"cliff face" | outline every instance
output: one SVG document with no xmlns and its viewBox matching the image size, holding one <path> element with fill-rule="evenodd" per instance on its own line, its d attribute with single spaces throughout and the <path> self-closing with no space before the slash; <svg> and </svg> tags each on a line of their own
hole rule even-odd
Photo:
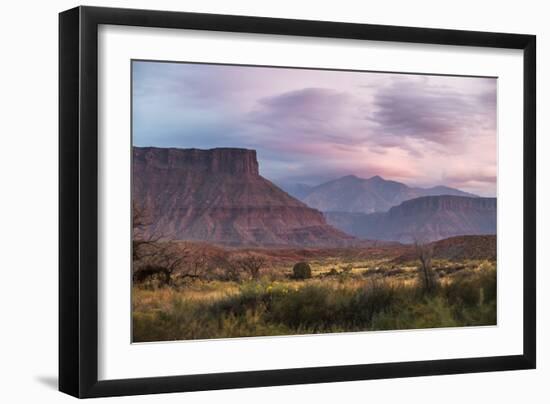
<svg viewBox="0 0 550 404">
<path fill-rule="evenodd" d="M 370 214 L 339 212 L 330 212 L 325 214 L 328 223 L 342 230 L 361 238 L 395 241 L 409 243 L 417 239 L 424 241 L 432 241 L 460 235 L 481 235 L 496 234 L 496 198 L 475 198 L 443 195 L 418 198 L 406 201 L 388 211 Z"/>
<path fill-rule="evenodd" d="M 496 213 L 496 198 L 484 198 L 480 197 L 474 198 L 445 195 L 443 196 L 431 196 L 418 198 L 406 201 L 398 206 L 391 208 L 388 212 L 388 216 L 395 218 L 427 214 L 431 213 L 434 214 L 438 213 L 445 214 L 453 212 L 457 213 L 461 212 L 468 213 L 475 211 L 480 212 Z"/>
<path fill-rule="evenodd" d="M 219 148 L 207 150 L 197 149 L 158 148 L 148 147 L 144 148 L 134 147 L 133 164 L 139 166 L 145 166 L 162 170 L 185 170 L 206 173 L 217 173 L 239 175 L 246 175 L 259 176 L 258 164 L 255 150 L 251 150 L 234 148 Z"/>
<path fill-rule="evenodd" d="M 328 225 L 320 212 L 307 206 L 284 192 L 260 175 L 255 150 L 224 148 L 207 150 L 187 149 L 134 148 L 133 167 L 133 201 L 150 215 L 149 233 L 171 239 L 203 241 L 229 245 L 290 245 L 315 246 L 319 245 L 338 246 L 347 244 L 352 238 Z"/>
</svg>

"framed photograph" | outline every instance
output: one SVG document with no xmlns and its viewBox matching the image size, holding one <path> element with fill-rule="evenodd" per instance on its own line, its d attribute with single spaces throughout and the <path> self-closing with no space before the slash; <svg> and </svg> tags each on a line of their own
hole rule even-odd
<svg viewBox="0 0 550 404">
<path fill-rule="evenodd" d="M 534 35 L 480 32 L 175 12 L 80 7 L 60 13 L 59 91 L 60 103 L 60 257 L 59 390 L 79 398 L 433 375 L 536 368 L 535 210 L 536 40 Z"/>
</svg>

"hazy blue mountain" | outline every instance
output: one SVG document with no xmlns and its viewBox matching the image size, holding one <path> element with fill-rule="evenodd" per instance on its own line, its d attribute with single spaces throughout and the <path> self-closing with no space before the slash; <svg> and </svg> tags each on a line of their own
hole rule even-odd
<svg viewBox="0 0 550 404">
<path fill-rule="evenodd" d="M 313 187 L 309 185 L 301 183 L 276 183 L 279 187 L 290 195 L 296 198 L 301 199 L 305 198 L 310 191 Z"/>
<path fill-rule="evenodd" d="M 406 201 L 386 212 L 378 212 L 369 214 L 345 212 L 325 212 L 324 214 L 329 224 L 347 233 L 363 239 L 373 239 L 409 243 L 417 239 L 423 241 L 433 241 L 455 236 L 468 235 L 483 235 L 496 234 L 496 198 L 467 197 L 443 195 L 422 197 Z"/>
<path fill-rule="evenodd" d="M 424 188 L 410 187 L 405 184 L 396 181 L 386 180 L 379 176 L 375 176 L 368 179 L 361 178 L 353 175 L 350 175 L 324 183 L 310 189 L 305 196 L 299 198 L 309 206 L 324 212 L 353 212 L 368 213 L 388 211 L 391 207 L 396 206 L 405 201 L 425 196 L 446 195 L 474 197 L 478 196 L 460 190 L 444 186 L 438 186 L 430 188 Z"/>
</svg>

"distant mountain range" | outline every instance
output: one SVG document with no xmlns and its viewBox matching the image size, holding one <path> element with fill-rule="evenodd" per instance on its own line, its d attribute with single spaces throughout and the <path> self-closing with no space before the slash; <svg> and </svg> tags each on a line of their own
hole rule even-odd
<svg viewBox="0 0 550 404">
<path fill-rule="evenodd" d="M 321 212 L 310 207 L 284 192 L 260 175 L 255 151 L 235 148 L 218 148 L 209 150 L 142 147 L 133 147 L 133 200 L 147 215 L 147 220 L 150 224 L 147 229 L 148 234 L 170 239 L 183 240 L 205 241 L 227 245 L 266 246 L 287 245 L 310 246 L 345 246 L 354 238 L 327 224 Z"/>
<path fill-rule="evenodd" d="M 278 186 L 290 195 L 300 200 L 306 197 L 311 190 L 311 189 L 315 187 L 302 183 L 277 183 L 276 185 Z"/>
<path fill-rule="evenodd" d="M 478 196 L 460 190 L 444 186 L 438 186 L 427 188 L 410 187 L 402 183 L 384 179 L 378 175 L 368 179 L 364 179 L 353 175 L 349 175 L 322 184 L 314 187 L 309 187 L 303 184 L 283 185 L 284 189 L 290 194 L 298 198 L 311 207 L 324 212 L 346 212 L 363 213 L 384 212 L 397 205 L 407 200 L 426 196 L 447 195 L 474 197 Z"/>
<path fill-rule="evenodd" d="M 455 236 L 468 235 L 485 235 L 496 234 L 496 198 L 469 197 L 445 195 L 415 198 L 404 202 L 386 212 L 379 212 L 370 214 L 347 212 L 326 212 L 325 216 L 329 224 L 347 233 L 359 238 L 372 239 L 410 243 L 416 240 L 424 242 L 433 241 Z"/>
<path fill-rule="evenodd" d="M 348 176 L 313 187 L 302 184 L 285 192 L 259 174 L 259 167 L 255 151 L 235 148 L 190 149 L 135 147 L 133 151 L 133 202 L 145 212 L 147 224 L 146 235 L 168 239 L 198 241 L 234 246 L 267 246 L 338 247 L 364 244 L 371 240 L 394 241 L 408 243 L 417 238 L 428 241 L 463 235 L 496 234 L 496 199 L 480 197 L 449 187 L 417 188 L 376 176 L 368 179 Z M 301 197 L 301 201 L 288 193 Z"/>
</svg>

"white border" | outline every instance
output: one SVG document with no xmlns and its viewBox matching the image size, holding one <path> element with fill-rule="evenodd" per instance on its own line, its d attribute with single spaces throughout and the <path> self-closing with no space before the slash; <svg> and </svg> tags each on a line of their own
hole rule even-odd
<svg viewBox="0 0 550 404">
<path fill-rule="evenodd" d="M 522 114 L 523 64 L 521 51 L 460 47 L 275 36 L 113 26 L 100 26 L 98 38 L 99 176 L 99 253 L 98 376 L 99 380 L 237 371 L 488 356 L 521 354 L 523 341 L 522 289 L 523 245 L 523 186 L 522 149 L 523 118 Z M 130 156 L 130 59 L 145 59 L 271 65 L 492 76 L 499 77 L 498 104 L 499 149 L 498 198 L 498 327 L 490 327 L 376 332 L 305 336 L 248 338 L 144 344 L 130 344 Z"/>
</svg>

